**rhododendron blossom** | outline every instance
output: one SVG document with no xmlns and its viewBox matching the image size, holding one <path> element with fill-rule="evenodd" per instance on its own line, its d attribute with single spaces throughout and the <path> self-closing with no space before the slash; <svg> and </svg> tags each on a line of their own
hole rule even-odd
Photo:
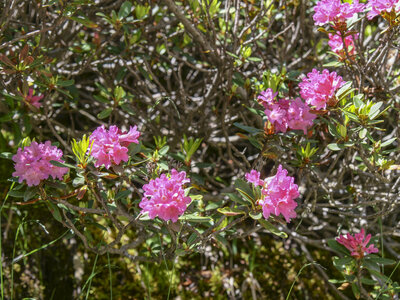
<svg viewBox="0 0 400 300">
<path fill-rule="evenodd" d="M 113 125 L 107 130 L 104 125 L 99 127 L 91 134 L 90 138 L 90 142 L 94 142 L 93 143 L 91 154 L 96 159 L 95 166 L 98 167 L 104 165 L 108 170 L 113 164 L 118 165 L 123 161 L 127 162 L 129 158 L 128 153 L 128 146 L 132 143 L 139 143 L 138 139 L 141 133 L 137 131 L 137 126 L 131 126 L 129 132 L 122 132 L 117 126 Z"/>
<path fill-rule="evenodd" d="M 245 176 L 246 180 L 250 183 L 251 183 L 255 186 L 261 186 L 265 183 L 264 182 L 263 180 L 260 180 L 260 174 L 259 172 L 255 170 L 251 170 L 251 172 L 250 173 L 246 173 Z"/>
<path fill-rule="evenodd" d="M 371 234 L 368 234 L 366 237 L 364 229 L 361 229 L 360 233 L 358 233 L 353 236 L 348 233 L 346 236 L 340 235 L 340 237 L 335 239 L 337 242 L 343 245 L 350 251 L 352 256 L 358 258 L 363 258 L 366 254 L 375 253 L 379 252 L 379 250 L 372 244 L 367 247 L 367 245 L 369 242 L 371 238 Z"/>
<path fill-rule="evenodd" d="M 306 77 L 303 78 L 301 83 L 299 83 L 300 93 L 303 99 L 305 99 L 306 103 L 314 106 L 318 110 L 326 108 L 327 104 L 336 103 L 335 98 L 336 100 L 335 93 L 339 88 L 343 86 L 345 82 L 343 81 L 342 77 L 335 72 L 329 73 L 329 71 L 325 69 L 320 73 L 315 69 L 313 69 L 312 72 L 308 73 Z"/>
<path fill-rule="evenodd" d="M 181 215 L 186 211 L 188 205 L 191 201 L 191 197 L 185 196 L 183 185 L 191 181 L 188 177 L 187 179 L 185 171 L 179 172 L 174 169 L 172 169 L 169 177 L 163 173 L 159 178 L 153 179 L 147 184 L 143 185 L 143 190 L 145 191 L 144 196 L 138 206 L 143 209 L 143 212 L 148 212 L 150 218 L 153 219 L 158 216 L 161 219 L 165 221 L 172 220 L 172 222 L 176 222 Z"/>
<path fill-rule="evenodd" d="M 297 215 L 294 209 L 297 207 L 297 203 L 293 200 L 299 196 L 298 187 L 294 182 L 294 178 L 286 175 L 289 173 L 279 165 L 276 175 L 257 182 L 257 178 L 260 178 L 260 173 L 254 170 L 246 174 L 246 180 L 256 186 L 261 185 L 262 198 L 257 201 L 257 204 L 261 206 L 263 211 L 263 215 L 266 220 L 272 214 L 276 216 L 282 215 L 288 223 Z"/>
<path fill-rule="evenodd" d="M 367 18 L 370 20 L 374 18 L 376 16 L 381 15 L 385 13 L 391 13 L 392 11 L 396 13 L 400 11 L 400 1 L 398 0 L 369 0 L 367 6 L 371 8 L 371 11 L 367 14 Z"/>
<path fill-rule="evenodd" d="M 270 88 L 269 88 L 266 90 L 261 92 L 259 96 L 258 97 L 259 103 L 263 105 L 264 106 L 268 105 L 272 105 L 274 102 L 274 100 L 278 94 L 278 92 L 273 93 L 275 92 Z"/>
<path fill-rule="evenodd" d="M 275 132 L 285 132 L 289 129 L 296 130 L 302 130 L 306 135 L 308 127 L 312 126 L 313 120 L 317 117 L 309 112 L 309 106 L 302 102 L 300 98 L 292 99 L 279 99 L 275 98 L 277 94 L 272 92 L 274 91 L 270 88 L 260 94 L 258 98 L 259 102 L 264 106 L 266 115 L 268 119 L 274 127 Z"/>
<path fill-rule="evenodd" d="M 36 108 L 40 108 L 42 105 L 39 101 L 44 98 L 44 95 L 36 96 L 33 95 L 33 88 L 29 88 L 28 94 L 25 96 L 25 100 L 30 104 L 36 107 Z"/>
<path fill-rule="evenodd" d="M 50 161 L 52 160 L 60 162 L 64 162 L 61 158 L 63 154 L 62 150 L 58 149 L 56 146 L 52 146 L 50 140 L 40 144 L 34 141 L 30 146 L 27 146 L 23 149 L 19 148 L 16 155 L 14 155 L 12 159 L 15 163 L 15 171 L 12 175 L 19 178 L 19 182 L 22 183 L 25 179 L 28 186 L 39 185 L 40 181 L 47 179 L 51 176 L 55 179 L 57 178 L 61 180 L 63 179 L 63 175 L 68 172 L 68 168 L 59 167 L 51 164 Z"/>
<path fill-rule="evenodd" d="M 355 52 L 355 48 L 353 36 L 357 39 L 358 38 L 358 34 L 353 35 L 349 35 L 344 38 L 345 48 L 343 46 L 343 40 L 340 34 L 340 32 L 337 32 L 337 34 L 333 34 L 329 33 L 329 39 L 328 44 L 331 48 L 331 50 L 340 56 L 344 59 L 347 55 L 345 49 L 347 50 L 347 54 L 351 57 L 354 56 Z"/>
<path fill-rule="evenodd" d="M 320 0 L 314 8 L 315 13 L 313 17 L 316 25 L 323 25 L 333 21 L 336 27 L 341 24 L 345 24 L 345 20 L 351 18 L 354 14 L 364 11 L 365 5 L 358 2 L 358 0 L 354 0 L 352 4 L 346 2 L 342 3 L 341 0 Z"/>
</svg>

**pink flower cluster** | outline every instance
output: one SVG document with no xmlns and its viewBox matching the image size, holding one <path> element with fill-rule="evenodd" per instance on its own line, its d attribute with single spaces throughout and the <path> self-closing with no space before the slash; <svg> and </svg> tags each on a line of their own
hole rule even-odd
<svg viewBox="0 0 400 300">
<path fill-rule="evenodd" d="M 353 15 L 364 10 L 365 5 L 358 2 L 358 0 L 354 0 L 352 4 L 338 0 L 320 0 L 314 8 L 315 13 L 313 17 L 316 25 L 324 25 L 332 21 L 337 28 L 341 24 L 345 23 L 346 19 L 353 17 Z"/>
<path fill-rule="evenodd" d="M 129 158 L 128 153 L 128 146 L 132 143 L 139 143 L 138 139 L 141 133 L 137 131 L 137 126 L 131 127 L 128 132 L 122 132 L 117 126 L 113 125 L 107 130 L 104 125 L 99 127 L 91 134 L 90 138 L 90 142 L 94 141 L 91 154 L 96 159 L 95 166 L 98 167 L 104 165 L 108 170 L 113 164 L 118 165 L 123 161 L 127 162 Z"/>
<path fill-rule="evenodd" d="M 261 190 L 263 198 L 258 200 L 258 204 L 262 206 L 264 219 L 268 219 L 271 214 L 278 216 L 282 214 L 288 224 L 297 214 L 294 209 L 297 207 L 297 203 L 293 200 L 299 196 L 298 187 L 294 182 L 294 178 L 286 175 L 289 173 L 279 165 L 276 175 L 262 180 L 260 178 L 260 173 L 255 170 L 251 170 L 251 172 L 246 174 L 245 177 L 247 181 L 255 186 L 261 186 Z"/>
<path fill-rule="evenodd" d="M 161 219 L 165 221 L 172 220 L 172 222 L 176 222 L 180 216 L 184 213 L 188 205 L 191 201 L 190 197 L 185 196 L 185 192 L 183 188 L 183 185 L 191 181 L 188 177 L 187 179 L 185 171 L 179 172 L 174 169 L 172 169 L 169 177 L 163 174 L 158 178 L 150 180 L 150 182 L 142 187 L 145 192 L 139 206 L 144 212 L 148 212 L 150 218 L 153 219 L 158 216 Z"/>
<path fill-rule="evenodd" d="M 339 55 L 343 59 L 347 58 L 346 57 L 346 52 L 344 47 L 343 46 L 343 41 L 339 31 L 337 34 L 333 34 L 329 33 L 329 40 L 328 44 L 331 48 L 332 51 Z M 355 55 L 355 48 L 353 36 L 357 39 L 358 38 L 358 34 L 353 34 L 355 35 L 349 35 L 344 38 L 344 41 L 347 52 L 347 54 L 351 57 Z"/>
<path fill-rule="evenodd" d="M 352 256 L 358 258 L 363 258 L 366 254 L 375 253 L 379 252 L 379 250 L 372 244 L 367 247 L 367 245 L 369 242 L 371 238 L 371 234 L 368 234 L 365 238 L 365 233 L 364 229 L 361 229 L 361 232 L 356 234 L 353 236 L 348 233 L 346 236 L 340 235 L 340 237 L 335 239 L 337 242 L 343 245 L 350 251 Z"/>
<path fill-rule="evenodd" d="M 314 68 L 309 74 L 308 72 L 307 77 L 304 77 L 301 83 L 299 83 L 301 97 L 305 100 L 307 104 L 315 106 L 315 109 L 319 110 L 321 109 L 325 109 L 328 103 L 332 102 L 336 103 L 335 98 L 335 93 L 339 88 L 343 86 L 345 82 L 343 81 L 341 76 L 338 76 L 336 72 L 329 73 L 329 71 L 325 69 L 320 73 Z"/>
<path fill-rule="evenodd" d="M 28 94 L 25 96 L 25 100 L 30 104 L 36 107 L 36 108 L 40 108 L 42 105 L 39 101 L 44 98 L 44 95 L 36 96 L 33 95 L 33 88 L 29 88 Z"/>
<path fill-rule="evenodd" d="M 40 144 L 34 141 L 30 146 L 27 146 L 23 149 L 19 148 L 16 155 L 12 158 L 15 163 L 15 171 L 12 175 L 19 178 L 19 182 L 22 183 L 25 179 L 28 186 L 39 185 L 40 181 L 49 178 L 50 175 L 55 179 L 57 178 L 61 180 L 63 179 L 63 175 L 68 172 L 68 168 L 65 168 L 52 165 L 50 162 L 52 160 L 60 162 L 64 162 L 61 158 L 63 154 L 62 150 L 58 149 L 56 146 L 52 146 L 50 140 Z"/>
<path fill-rule="evenodd" d="M 370 20 L 374 18 L 376 16 L 380 15 L 384 13 L 391 13 L 392 11 L 396 12 L 396 13 L 400 11 L 400 1 L 398 0 L 369 0 L 368 4 L 368 7 L 371 7 L 371 11 L 367 14 L 367 18 Z"/>
<path fill-rule="evenodd" d="M 289 129 L 296 130 L 302 130 L 306 135 L 307 131 L 307 128 L 313 124 L 313 120 L 317 117 L 309 112 L 310 108 L 298 98 L 292 99 L 275 99 L 278 93 L 274 93 L 272 89 L 269 88 L 261 93 L 258 97 L 259 102 L 264 106 L 266 115 L 268 119 L 272 124 L 274 126 L 275 132 L 285 132 Z"/>
</svg>

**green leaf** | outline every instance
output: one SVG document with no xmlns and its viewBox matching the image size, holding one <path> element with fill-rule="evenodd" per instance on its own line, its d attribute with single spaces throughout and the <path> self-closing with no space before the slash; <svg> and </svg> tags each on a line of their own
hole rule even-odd
<svg viewBox="0 0 400 300">
<path fill-rule="evenodd" d="M 367 133 L 367 129 L 366 128 L 362 128 L 364 129 L 361 129 L 359 133 L 359 137 L 360 139 L 364 139 Z"/>
<path fill-rule="evenodd" d="M 253 198 L 248 194 L 242 190 L 238 188 L 235 189 L 243 196 L 243 198 L 251 203 L 255 202 Z"/>
<path fill-rule="evenodd" d="M 347 135 L 347 127 L 343 125 L 338 125 L 337 128 L 337 130 L 341 136 L 341 137 L 345 138 Z"/>
<path fill-rule="evenodd" d="M 360 292 L 358 287 L 356 283 L 357 282 L 352 282 L 352 290 L 354 295 L 356 299 L 360 299 Z"/>
<path fill-rule="evenodd" d="M 120 107 L 123 108 L 121 109 L 131 115 L 135 115 L 136 113 L 132 108 L 130 104 L 128 103 L 122 103 L 121 105 L 120 103 Z"/>
<path fill-rule="evenodd" d="M 68 18 L 72 20 L 73 20 L 85 26 L 85 27 L 94 28 L 98 27 L 98 25 L 83 15 L 79 15 L 81 16 L 72 16 Z"/>
<path fill-rule="evenodd" d="M 332 143 L 330 145 L 329 143 L 327 147 L 329 147 L 327 148 L 333 151 L 339 151 L 345 148 L 344 147 L 342 144 Z"/>
<path fill-rule="evenodd" d="M 118 102 L 124 97 L 125 97 L 126 93 L 122 87 L 118 86 L 117 86 L 114 91 L 115 100 Z"/>
<path fill-rule="evenodd" d="M 167 154 L 169 149 L 169 146 L 165 146 L 161 148 L 158 152 L 160 156 L 163 156 Z"/>
<path fill-rule="evenodd" d="M 249 136 L 247 137 L 251 144 L 255 147 L 261 151 L 263 149 L 263 145 L 255 138 L 251 136 Z"/>
<path fill-rule="evenodd" d="M 390 278 L 380 273 L 380 272 L 373 269 L 367 268 L 369 272 L 373 275 L 374 275 L 385 282 L 391 282 Z"/>
<path fill-rule="evenodd" d="M 64 87 L 73 85 L 74 84 L 74 80 L 59 80 L 58 82 L 57 80 L 57 85 L 60 86 Z"/>
<path fill-rule="evenodd" d="M 102 103 L 106 103 L 106 104 L 110 103 L 110 100 L 109 100 L 101 95 L 93 95 L 94 98 L 98 101 Z"/>
<path fill-rule="evenodd" d="M 0 116 L 0 122 L 8 122 L 12 120 L 14 115 L 14 112 L 10 112 L 10 113 Z"/>
<path fill-rule="evenodd" d="M 4 152 L 0 153 L 0 158 L 2 158 L 12 160 L 12 158 L 14 154 L 9 152 Z"/>
<path fill-rule="evenodd" d="M 239 178 L 235 181 L 234 186 L 237 190 L 238 189 L 246 194 L 251 199 L 253 198 L 249 195 L 251 195 L 253 194 L 252 190 L 247 182 L 247 181 L 244 180 Z"/>
<path fill-rule="evenodd" d="M 129 190 L 124 190 L 122 191 L 121 191 L 116 194 L 114 199 L 117 200 L 128 197 L 128 196 L 133 193 Z"/>
<path fill-rule="evenodd" d="M 328 281 L 331 283 L 336 284 L 340 284 L 348 282 L 346 281 L 348 280 L 340 279 L 329 279 Z"/>
<path fill-rule="evenodd" d="M 241 210 L 236 208 L 225 207 L 223 208 L 218 208 L 217 211 L 222 214 L 228 216 L 234 216 L 238 215 L 245 214 L 245 212 Z"/>
<path fill-rule="evenodd" d="M 348 82 L 346 82 L 336 93 L 336 97 L 340 100 L 347 96 L 349 94 L 353 91 L 355 90 L 351 88 L 352 82 L 350 81 Z"/>
<path fill-rule="evenodd" d="M 342 245 L 337 242 L 337 241 L 333 239 L 329 239 L 327 242 L 328 246 L 333 250 L 337 252 L 345 255 L 349 255 L 350 254 L 349 250 Z"/>
<path fill-rule="evenodd" d="M 187 240 L 187 242 L 186 242 L 189 247 L 191 248 L 191 246 L 195 246 L 193 244 L 196 240 L 198 237 L 199 236 L 195 233 L 192 233 Z"/>
<path fill-rule="evenodd" d="M 391 144 L 398 139 L 397 138 L 397 137 L 390 139 L 386 141 L 381 144 L 381 147 L 385 147 Z"/>
<path fill-rule="evenodd" d="M 369 270 L 376 270 L 376 271 L 380 270 L 380 268 L 378 264 L 377 263 L 367 259 L 364 259 L 363 262 L 363 266 Z"/>
<path fill-rule="evenodd" d="M 121 19 L 126 18 L 131 13 L 132 9 L 132 3 L 129 1 L 125 1 L 121 6 L 119 11 L 118 14 L 118 18 Z"/>
<path fill-rule="evenodd" d="M 60 222 L 62 221 L 62 219 L 59 209 L 56 205 L 51 202 L 47 202 L 48 204 L 48 208 L 49 210 L 52 214 L 55 219 Z"/>
<path fill-rule="evenodd" d="M 352 120 L 359 123 L 360 121 L 359 117 L 355 114 L 351 112 L 347 111 L 343 109 L 340 110 L 348 117 Z"/>
<path fill-rule="evenodd" d="M 379 102 L 375 104 L 370 108 L 370 110 L 368 114 L 369 119 L 373 120 L 377 115 L 378 117 L 379 111 L 380 113 L 380 108 L 383 104 L 383 102 Z"/>
<path fill-rule="evenodd" d="M 370 255 L 366 257 L 365 260 L 371 261 L 381 265 L 391 265 L 396 263 L 397 262 L 391 259 L 383 258 L 378 256 L 372 255 Z"/>
<path fill-rule="evenodd" d="M 114 108 L 109 107 L 111 108 L 108 108 L 99 113 L 97 116 L 99 119 L 103 119 L 109 117 L 113 109 Z"/>
<path fill-rule="evenodd" d="M 60 167 L 64 167 L 69 168 L 76 169 L 76 166 L 63 162 L 56 161 L 52 160 L 50 160 L 50 163 L 55 166 Z"/>
<path fill-rule="evenodd" d="M 278 236 L 283 238 L 287 238 L 289 236 L 286 233 L 279 230 L 273 225 L 268 221 L 262 218 L 261 217 L 258 221 L 260 224 L 270 232 Z"/>
<path fill-rule="evenodd" d="M 377 281 L 367 278 L 363 277 L 362 276 L 361 281 L 362 283 L 368 285 L 373 285 L 377 284 Z"/>
<path fill-rule="evenodd" d="M 24 195 L 24 201 L 27 201 L 33 198 L 38 192 L 38 190 L 36 186 L 32 187 L 28 187 L 25 192 Z"/>
<path fill-rule="evenodd" d="M 93 225 L 98 228 L 104 231 L 108 231 L 108 229 L 104 226 L 98 223 L 94 222 L 89 224 L 92 225 Z"/>
<path fill-rule="evenodd" d="M 252 134 L 256 134 L 262 132 L 263 132 L 263 130 L 248 126 L 244 125 L 240 123 L 235 122 L 233 125 L 247 132 Z"/>
<path fill-rule="evenodd" d="M 332 62 L 327 63 L 322 66 L 325 67 L 339 67 L 343 65 L 343 63 L 341 62 L 336 61 L 332 61 Z"/>
<path fill-rule="evenodd" d="M 362 107 L 364 104 L 363 100 L 362 100 L 364 96 L 363 94 L 359 94 L 353 97 L 353 102 L 355 107 L 358 108 Z"/>
<path fill-rule="evenodd" d="M 244 199 L 238 196 L 237 194 L 233 193 L 227 193 L 224 195 L 227 195 L 230 199 L 231 200 L 237 203 L 245 205 L 249 205 L 250 204 L 251 206 L 251 202 L 246 198 Z"/>
<path fill-rule="evenodd" d="M 262 59 L 257 57 L 248 57 L 247 60 L 249 61 L 258 62 L 262 61 Z"/>
<path fill-rule="evenodd" d="M 354 259 L 354 258 L 350 256 L 346 256 L 342 258 L 335 258 L 333 261 L 334 266 L 340 270 L 345 268 L 345 266 L 352 262 Z"/>
<path fill-rule="evenodd" d="M 256 220 L 260 220 L 262 217 L 262 213 L 260 212 L 255 212 L 251 211 L 250 213 L 249 211 L 249 215 L 252 219 Z"/>
<path fill-rule="evenodd" d="M 8 192 L 8 195 L 15 198 L 24 198 L 25 192 L 18 191 L 12 190 Z"/>
<path fill-rule="evenodd" d="M 195 214 L 186 214 L 180 217 L 179 216 L 179 220 L 185 221 L 198 223 L 211 222 L 212 220 L 212 218 L 211 217 L 199 216 Z"/>
</svg>

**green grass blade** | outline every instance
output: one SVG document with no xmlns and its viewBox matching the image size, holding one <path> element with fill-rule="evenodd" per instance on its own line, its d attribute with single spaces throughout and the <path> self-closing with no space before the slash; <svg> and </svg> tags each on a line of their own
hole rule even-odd
<svg viewBox="0 0 400 300">
<path fill-rule="evenodd" d="M 20 256 L 14 259 L 13 258 L 12 264 L 13 264 L 28 256 L 29 256 L 37 252 L 50 246 L 55 243 L 59 240 L 63 238 L 70 230 L 69 229 L 60 236 L 54 240 L 44 245 L 27 253 Z"/>
<path fill-rule="evenodd" d="M 90 275 L 84 285 L 82 289 L 82 294 L 85 289 L 85 288 L 88 284 L 88 288 L 86 294 L 85 300 L 87 300 L 89 295 L 90 290 L 93 277 L 98 273 L 95 273 L 97 261 L 98 259 L 98 255 L 97 253 L 93 266 L 92 271 Z"/>
<path fill-rule="evenodd" d="M 110 259 L 108 251 L 107 254 L 108 264 L 109 272 L 109 276 L 110 292 L 110 298 L 111 300 L 113 299 L 112 284 L 112 275 L 111 270 Z"/>
<path fill-rule="evenodd" d="M 2 211 L 5 204 L 9 196 L 9 192 L 12 191 L 13 188 L 15 184 L 15 182 L 13 182 L 10 187 L 9 191 L 7 193 L 0 209 L 0 257 L 2 257 L 2 233 L 1 229 L 2 229 L 1 225 L 2 221 Z M 0 263 L 0 275 L 1 293 L 1 300 L 4 300 L 4 288 L 3 275 L 2 260 Z"/>
</svg>

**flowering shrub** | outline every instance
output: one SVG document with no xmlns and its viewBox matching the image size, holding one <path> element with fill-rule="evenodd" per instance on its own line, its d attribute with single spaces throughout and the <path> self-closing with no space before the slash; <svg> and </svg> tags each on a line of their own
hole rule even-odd
<svg viewBox="0 0 400 300">
<path fill-rule="evenodd" d="M 382 15 L 387 16 L 384 14 L 389 14 L 393 13 L 395 14 L 400 11 L 400 4 L 398 0 L 369 0 L 367 6 L 372 10 L 368 12 L 367 17 L 370 20 L 379 15 Z"/>
<path fill-rule="evenodd" d="M 373 244 L 370 244 L 367 248 L 367 245 L 369 242 L 371 238 L 371 233 L 366 236 L 365 235 L 365 231 L 362 227 L 361 231 L 353 236 L 348 233 L 346 236 L 340 235 L 340 237 L 336 238 L 337 242 L 343 245 L 350 251 L 352 256 L 359 259 L 360 258 L 362 258 L 367 254 L 380 252 L 379 251 Z"/>
<path fill-rule="evenodd" d="M 26 102 L 27 102 L 37 108 L 40 108 L 42 105 L 39 101 L 43 99 L 44 97 L 44 95 L 36 96 L 38 95 L 34 96 L 33 93 L 34 92 L 33 88 L 29 88 L 28 94 L 25 97 Z"/>
<path fill-rule="evenodd" d="M 343 44 L 343 39 L 340 32 L 335 33 L 337 34 L 333 34 L 329 33 L 329 40 L 328 45 L 330 46 L 332 51 L 339 55 L 344 60 L 347 56 L 352 57 L 355 55 L 355 51 L 354 38 L 356 39 L 358 38 L 358 34 L 353 35 L 349 35 L 344 38 L 344 42 Z"/>
<path fill-rule="evenodd" d="M 143 190 L 145 191 L 144 196 L 138 206 L 143 209 L 143 212 L 148 212 L 150 218 L 153 219 L 158 216 L 161 219 L 165 221 L 172 220 L 172 222 L 176 222 L 181 215 L 185 212 L 187 207 L 191 201 L 190 197 L 186 196 L 183 187 L 183 185 L 190 182 L 190 178 L 186 178 L 186 174 L 184 171 L 179 172 L 174 169 L 172 169 L 169 177 L 163 173 L 159 178 L 153 179 L 147 184 L 143 185 Z"/>
<path fill-rule="evenodd" d="M 108 170 L 113 164 L 118 165 L 123 161 L 127 162 L 129 158 L 127 145 L 128 146 L 132 143 L 139 143 L 138 139 L 140 134 L 137 130 L 136 126 L 130 128 L 128 132 L 122 132 L 118 127 L 114 125 L 110 126 L 109 130 L 105 129 L 104 125 L 99 127 L 92 133 L 90 137 L 90 141 L 93 145 L 91 151 L 91 155 L 96 159 L 95 166 L 98 167 L 104 165 Z"/>
<path fill-rule="evenodd" d="M 312 126 L 314 118 L 317 117 L 309 112 L 310 108 L 302 102 L 300 98 L 290 99 L 274 99 L 277 93 L 273 93 L 272 89 L 268 89 L 262 92 L 258 97 L 258 99 L 265 109 L 265 114 L 274 127 L 276 132 L 285 132 L 289 129 L 296 130 L 302 130 L 306 135 L 308 127 Z"/>
<path fill-rule="evenodd" d="M 296 218 L 296 212 L 293 210 L 297 207 L 297 203 L 293 200 L 299 197 L 298 186 L 294 182 L 294 178 L 286 175 L 288 172 L 279 165 L 276 175 L 272 177 L 260 180 L 260 173 L 254 170 L 253 170 L 245 175 L 247 181 L 255 186 L 261 186 L 261 198 L 256 203 L 261 206 L 263 211 L 263 215 L 266 220 L 272 214 L 276 216 L 282 215 L 289 224 L 291 218 Z"/>
<path fill-rule="evenodd" d="M 330 72 L 326 69 L 321 72 L 313 68 L 312 72 L 308 73 L 306 77 L 303 78 L 301 83 L 299 83 L 300 93 L 303 99 L 305 99 L 306 103 L 313 106 L 318 110 L 325 109 L 327 105 L 331 106 L 335 105 L 337 101 L 335 97 L 335 93 L 344 83 L 341 76 L 340 76 L 335 72 Z"/>
<path fill-rule="evenodd" d="M 314 8 L 315 13 L 313 17 L 316 25 L 323 25 L 329 23 L 333 23 L 336 28 L 339 28 L 346 20 L 350 18 L 355 14 L 363 11 L 366 5 L 359 3 L 359 0 L 354 0 L 352 4 L 338 0 L 320 0 Z"/>
<path fill-rule="evenodd" d="M 68 168 L 66 168 L 55 166 L 50 163 L 51 160 L 59 162 L 65 162 L 61 159 L 63 152 L 55 146 L 51 146 L 50 140 L 40 144 L 34 141 L 29 146 L 24 147 L 24 149 L 19 148 L 17 154 L 12 158 L 15 163 L 15 171 L 12 175 L 20 178 L 17 180 L 21 183 L 25 180 L 28 186 L 38 185 L 43 180 L 48 179 L 51 175 L 54 179 L 58 179 L 62 180 L 64 175 L 68 172 Z"/>
</svg>

